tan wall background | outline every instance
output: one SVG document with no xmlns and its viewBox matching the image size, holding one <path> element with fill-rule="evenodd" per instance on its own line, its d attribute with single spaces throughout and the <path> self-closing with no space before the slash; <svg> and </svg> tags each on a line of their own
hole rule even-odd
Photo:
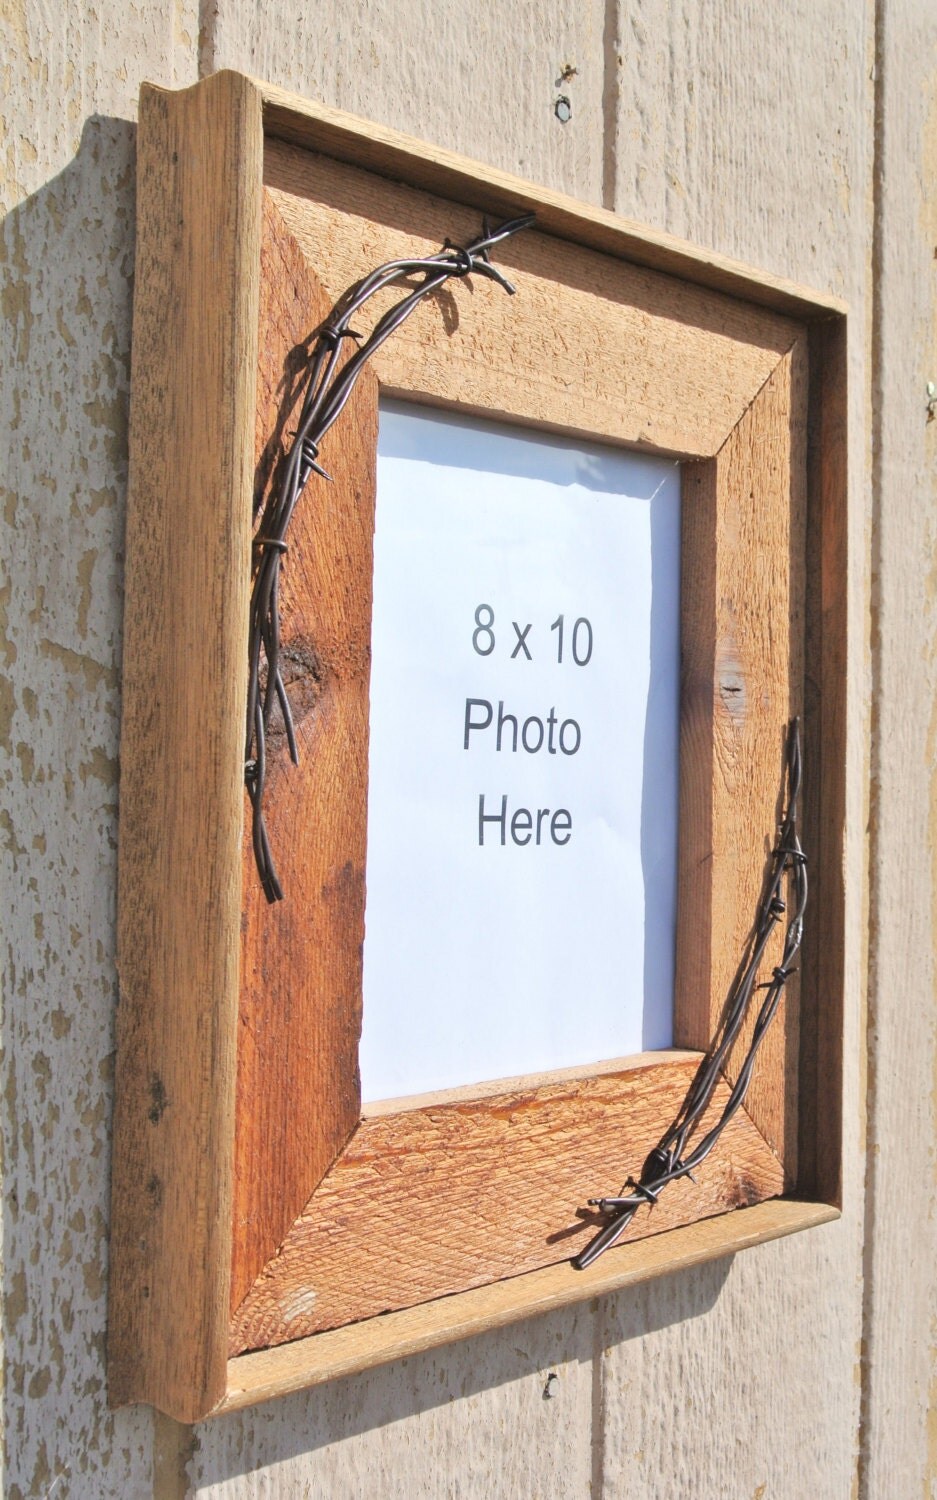
<svg viewBox="0 0 937 1500">
<path fill-rule="evenodd" d="M 200 0 L 1 0 L 0 183 L 3 258 L 0 423 L 4 432 L 0 722 L 5 936 L 2 1081 L 5 1493 L 10 1496 L 169 1497 L 537 1497 L 645 1500 L 933 1500 L 937 1493 L 937 1130 L 937 420 L 927 422 L 925 382 L 937 379 L 937 6 L 930 0 L 514 0 L 320 0 Z M 848 299 L 851 307 L 851 633 L 845 1213 L 840 1223 L 632 1291 L 188 1431 L 139 1409 L 107 1414 L 103 1357 L 115 968 L 113 955 L 123 520 L 133 244 L 135 99 L 141 79 L 178 86 L 231 66 L 468 153 Z M 560 90 L 573 104 L 566 126 L 553 113 Z"/>
</svg>

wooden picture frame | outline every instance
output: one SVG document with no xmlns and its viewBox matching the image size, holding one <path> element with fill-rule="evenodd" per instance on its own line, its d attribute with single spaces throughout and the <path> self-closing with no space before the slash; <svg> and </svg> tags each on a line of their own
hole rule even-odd
<svg viewBox="0 0 937 1500">
<path fill-rule="evenodd" d="M 839 1207 L 844 888 L 846 560 L 845 307 L 516 179 L 228 72 L 176 94 L 144 86 L 140 106 L 120 816 L 118 1041 L 112 1203 L 109 1375 L 111 1402 L 147 1401 L 185 1422 L 256 1401 L 832 1219 Z M 675 1050 L 360 1112 L 356 1067 L 364 881 L 371 542 L 378 391 L 683 458 L 681 766 Z M 537 228 L 499 247 L 498 260 L 519 288 L 512 301 L 488 284 L 455 287 L 421 310 L 381 349 L 323 456 L 335 478 L 326 498 L 308 491 L 296 518 L 283 609 L 302 752 L 300 769 L 273 773 L 269 814 L 288 901 L 266 906 L 245 844 L 243 770 L 252 495 L 267 486 L 294 350 L 353 279 L 405 248 L 423 254 L 478 228 L 481 212 L 506 216 L 531 210 Z M 669 1123 L 715 1028 L 753 920 L 778 811 L 785 724 L 802 715 L 806 772 L 802 825 L 812 888 L 801 968 L 760 1056 L 752 1091 L 695 1184 L 679 1181 L 587 1272 L 568 1263 L 595 1229 L 575 1214 L 592 1192 L 616 1192 Z"/>
</svg>

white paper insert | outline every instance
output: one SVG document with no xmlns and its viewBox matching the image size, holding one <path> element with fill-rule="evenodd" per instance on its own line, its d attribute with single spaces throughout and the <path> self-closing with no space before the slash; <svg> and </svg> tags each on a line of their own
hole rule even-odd
<svg viewBox="0 0 937 1500">
<path fill-rule="evenodd" d="M 374 566 L 366 926 L 361 1063 L 363 1099 L 371 1101 L 591 1062 L 671 1044 L 674 954 L 679 662 L 679 468 L 677 463 L 390 403 L 381 408 Z"/>
</svg>

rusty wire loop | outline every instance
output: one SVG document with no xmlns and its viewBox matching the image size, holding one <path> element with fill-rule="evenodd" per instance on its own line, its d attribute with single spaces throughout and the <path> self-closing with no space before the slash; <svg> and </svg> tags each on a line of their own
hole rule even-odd
<svg viewBox="0 0 937 1500">
<path fill-rule="evenodd" d="M 534 214 L 525 214 L 491 229 L 486 219 L 481 234 L 466 246 L 446 242 L 436 255 L 401 259 L 383 264 L 347 290 L 312 337 L 307 367 L 299 385 L 306 388 L 292 445 L 283 464 L 281 482 L 262 512 L 254 540 L 249 628 L 249 666 L 244 778 L 251 804 L 253 851 L 262 887 L 270 903 L 282 899 L 283 893 L 275 868 L 263 815 L 267 731 L 274 706 L 280 706 L 292 763 L 298 764 L 298 749 L 292 715 L 280 669 L 279 577 L 282 560 L 287 551 L 286 533 L 299 496 L 312 473 L 327 481 L 332 478 L 318 462 L 320 442 L 342 411 L 367 360 L 406 319 L 426 296 L 439 289 L 447 280 L 475 275 L 491 279 L 513 296 L 515 288 L 490 262 L 491 247 L 534 223 Z M 382 314 L 366 338 L 352 329 L 349 322 L 375 294 L 402 283 L 412 283 L 404 296 Z M 340 363 L 342 343 L 349 338 L 359 346 L 344 363 Z"/>
<path fill-rule="evenodd" d="M 590 1199 L 589 1204 L 610 1220 L 571 1263 L 583 1270 L 620 1239 L 643 1204 L 652 1209 L 667 1183 L 692 1174 L 716 1146 L 720 1136 L 745 1099 L 754 1070 L 756 1054 L 775 1015 L 801 943 L 808 890 L 806 860 L 797 832 L 797 810 L 802 778 L 799 720 L 792 720 L 788 729 L 784 771 L 787 801 L 748 952 L 732 990 L 716 1034 L 695 1075 L 675 1121 L 646 1158 L 638 1181 L 628 1178 L 619 1196 Z M 752 1006 L 756 990 L 767 991 L 754 1024 L 750 1046 L 718 1120 L 688 1152 L 690 1139 L 708 1107 L 732 1047 Z M 769 940 L 787 908 L 780 889 L 786 872 L 790 872 L 790 905 L 782 957 L 766 984 L 755 984 Z"/>
</svg>

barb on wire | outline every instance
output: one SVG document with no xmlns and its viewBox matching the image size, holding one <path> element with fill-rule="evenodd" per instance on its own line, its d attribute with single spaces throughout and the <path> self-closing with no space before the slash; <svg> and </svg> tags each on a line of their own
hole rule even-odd
<svg viewBox="0 0 937 1500">
<path fill-rule="evenodd" d="M 806 860 L 797 832 L 797 813 L 802 777 L 799 721 L 795 718 L 788 727 L 785 775 L 786 805 L 748 952 L 732 990 L 718 1030 L 695 1075 L 675 1121 L 646 1158 L 638 1181 L 628 1178 L 619 1196 L 590 1199 L 589 1204 L 610 1220 L 572 1262 L 575 1269 L 584 1269 L 620 1239 L 643 1204 L 653 1208 L 662 1190 L 672 1181 L 692 1175 L 714 1148 L 728 1123 L 741 1107 L 753 1075 L 757 1052 L 775 1015 L 801 943 L 808 890 Z M 766 991 L 756 1017 L 749 1049 L 717 1122 L 693 1145 L 690 1140 L 708 1108 L 728 1056 L 752 1007 L 756 990 Z M 788 909 L 780 891 L 786 871 L 790 876 L 789 909 L 782 957 L 766 984 L 755 984 L 770 937 Z"/>
<path fill-rule="evenodd" d="M 280 484 L 263 511 L 255 534 L 249 624 L 249 666 L 244 778 L 252 809 L 253 850 L 260 880 L 269 902 L 282 899 L 283 892 L 277 876 L 263 814 L 266 773 L 266 733 L 275 705 L 280 708 L 292 762 L 298 764 L 296 735 L 280 665 L 279 576 L 287 548 L 286 533 L 299 496 L 312 473 L 329 482 L 330 476 L 318 460 L 321 441 L 342 411 L 366 362 L 426 297 L 450 279 L 475 275 L 492 280 L 513 296 L 515 288 L 489 260 L 493 246 L 533 224 L 534 215 L 526 213 L 492 229 L 486 220 L 481 234 L 465 247 L 447 241 L 436 255 L 399 259 L 380 266 L 347 290 L 312 337 L 307 366 L 298 385 L 304 392 L 292 445 L 284 460 Z M 351 321 L 374 295 L 399 285 L 407 286 L 405 294 L 380 316 L 367 337 L 353 330 Z M 358 346 L 342 363 L 342 346 L 349 339 Z"/>
</svg>

